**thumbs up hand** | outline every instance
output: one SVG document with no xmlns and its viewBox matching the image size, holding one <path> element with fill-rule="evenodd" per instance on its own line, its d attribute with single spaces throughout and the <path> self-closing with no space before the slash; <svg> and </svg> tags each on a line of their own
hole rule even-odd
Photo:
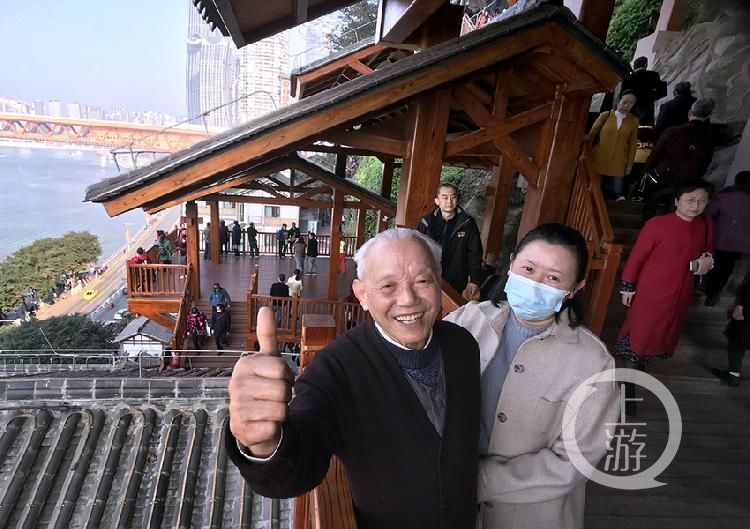
<svg viewBox="0 0 750 529">
<path fill-rule="evenodd" d="M 235 365 L 228 389 L 230 402 L 229 407 L 230 430 L 237 440 L 255 457 L 267 457 L 273 454 L 280 440 L 281 426 L 288 414 L 288 404 L 291 399 L 293 376 L 288 366 L 278 353 L 276 337 L 276 323 L 273 311 L 267 307 L 262 307 L 258 313 L 257 333 L 260 351 L 242 358 Z"/>
</svg>

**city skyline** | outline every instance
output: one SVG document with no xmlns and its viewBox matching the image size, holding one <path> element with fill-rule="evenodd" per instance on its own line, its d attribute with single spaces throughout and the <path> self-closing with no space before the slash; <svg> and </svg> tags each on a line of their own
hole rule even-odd
<svg viewBox="0 0 750 529">
<path fill-rule="evenodd" d="M 23 101 L 33 106 L 37 102 L 59 101 L 64 116 L 69 105 L 85 106 L 167 114 L 179 120 L 188 118 L 186 78 L 188 67 L 188 53 L 186 42 L 189 13 L 195 10 L 190 0 L 133 0 L 126 4 L 112 4 L 81 0 L 72 5 L 49 0 L 38 0 L 32 4 L 14 3 L 4 9 L 4 17 L 0 18 L 0 30 L 4 36 L 4 47 L 0 57 L 0 98 Z M 324 35 L 330 29 L 332 16 L 307 23 L 280 38 L 288 39 L 288 58 L 282 58 L 286 71 L 311 61 L 300 58 L 318 58 L 328 53 Z M 265 83 L 279 92 L 275 103 L 281 105 L 284 94 L 276 80 Z M 253 83 L 244 79 L 245 88 L 236 92 L 240 96 L 251 94 Z M 271 101 L 260 93 L 255 104 L 260 107 L 268 107 Z M 237 111 L 245 119 L 253 117 L 245 106 Z M 309 50 L 312 41 L 321 49 Z M 32 31 L 35 38 L 28 38 Z"/>
</svg>

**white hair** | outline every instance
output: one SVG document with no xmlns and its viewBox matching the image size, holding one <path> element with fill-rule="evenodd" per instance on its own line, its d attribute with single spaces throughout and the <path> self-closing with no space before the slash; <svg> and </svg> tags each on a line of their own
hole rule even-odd
<svg viewBox="0 0 750 529">
<path fill-rule="evenodd" d="M 435 241 L 423 234 L 415 230 L 406 228 L 393 228 L 382 232 L 370 239 L 357 250 L 353 257 L 357 267 L 357 279 L 362 280 L 369 262 L 369 254 L 373 247 L 386 242 L 414 241 L 421 245 L 431 260 L 430 266 L 439 278 L 441 274 L 441 248 Z"/>
</svg>

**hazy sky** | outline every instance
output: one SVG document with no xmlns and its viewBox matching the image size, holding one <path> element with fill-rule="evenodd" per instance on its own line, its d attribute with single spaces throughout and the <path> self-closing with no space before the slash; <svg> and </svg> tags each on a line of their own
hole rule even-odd
<svg viewBox="0 0 750 529">
<path fill-rule="evenodd" d="M 0 24 L 0 96 L 28 101 L 58 99 L 64 104 L 72 101 L 108 107 L 123 106 L 133 110 L 148 110 L 164 112 L 180 117 L 186 115 L 185 84 L 186 42 L 188 9 L 193 8 L 189 0 L 26 0 L 3 2 Z"/>
</svg>

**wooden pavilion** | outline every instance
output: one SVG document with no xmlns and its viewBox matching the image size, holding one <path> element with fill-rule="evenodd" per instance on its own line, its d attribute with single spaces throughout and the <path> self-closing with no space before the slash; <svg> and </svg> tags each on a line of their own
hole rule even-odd
<svg viewBox="0 0 750 529">
<path fill-rule="evenodd" d="M 603 323 L 620 256 L 620 248 L 615 245 L 597 177 L 591 169 L 583 136 L 591 94 L 612 90 L 627 71 L 627 65 L 601 44 L 615 2 L 583 0 L 580 22 L 558 1 L 522 0 L 480 29 L 459 37 L 463 9 L 441 0 L 382 0 L 376 41 L 358 46 L 295 73 L 293 81 L 300 101 L 128 174 L 100 182 L 88 188 L 85 200 L 102 203 L 112 217 L 138 207 L 152 213 L 185 202 L 189 244 L 187 265 L 129 265 L 129 307 L 158 321 L 173 321 L 175 347 L 181 348 L 187 310 L 203 294 L 196 199 L 210 203 L 212 248 L 218 248 L 218 201 L 269 202 L 331 209 L 330 259 L 333 264 L 338 258 L 343 208 L 355 208 L 361 213 L 355 247 L 363 242 L 364 211 L 377 211 L 379 231 L 390 223 L 413 228 L 432 203 L 443 165 L 490 168 L 493 174 L 485 193 L 485 212 L 481 230 L 484 252 L 499 254 L 512 186 L 517 173 L 528 182 L 519 236 L 541 223 L 554 221 L 572 224 L 588 238 L 591 257 L 586 291 L 589 326 L 597 333 Z M 352 2 L 281 0 L 275 13 L 265 3 L 234 0 L 198 0 L 205 16 L 240 46 Z M 351 505 L 340 479 L 341 469 L 334 464 L 326 482 L 311 495 L 297 502 L 296 527 L 353 527 L 351 513 L 334 507 Z M 382 193 L 372 193 L 345 178 L 346 158 L 361 155 L 375 155 L 384 162 Z M 329 266 L 328 298 L 309 310 L 339 317 L 338 332 L 343 331 L 342 318 L 353 316 L 355 308 L 336 305 L 338 278 L 336 266 Z M 254 303 L 259 300 L 257 267 L 247 286 L 247 347 L 252 347 Z M 331 172 L 315 162 L 314 153 L 335 153 L 335 169 Z M 444 312 L 461 302 L 448 287 L 443 298 Z M 395 166 L 402 167 L 398 195 L 389 195 Z M 297 311 L 287 330 L 294 340 L 297 316 Z M 253 189 L 266 191 L 272 199 L 251 196 Z"/>
</svg>

